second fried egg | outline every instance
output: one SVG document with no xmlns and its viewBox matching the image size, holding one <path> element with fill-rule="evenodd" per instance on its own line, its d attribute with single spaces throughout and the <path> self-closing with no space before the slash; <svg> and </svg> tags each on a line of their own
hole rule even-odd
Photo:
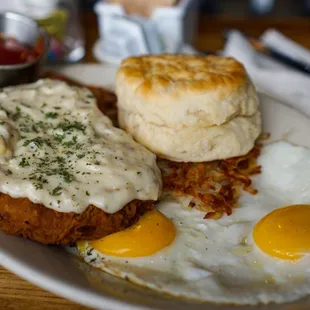
<svg viewBox="0 0 310 310">
<path fill-rule="evenodd" d="M 286 302 L 300 298 L 310 293 L 310 224 L 310 185 L 310 150 L 292 145 L 286 142 L 278 142 L 264 147 L 258 163 L 262 166 L 262 173 L 254 178 L 253 182 L 259 193 L 254 196 L 244 192 L 239 200 L 240 208 L 234 210 L 232 216 L 225 216 L 218 220 L 203 220 L 204 213 L 183 206 L 170 197 L 159 204 L 158 210 L 146 215 L 133 227 L 120 233 L 109 236 L 97 241 L 87 242 L 79 242 L 78 247 L 80 253 L 86 262 L 118 277 L 128 279 L 133 282 L 157 291 L 202 301 L 211 301 L 221 303 L 252 304 L 274 302 Z"/>
</svg>

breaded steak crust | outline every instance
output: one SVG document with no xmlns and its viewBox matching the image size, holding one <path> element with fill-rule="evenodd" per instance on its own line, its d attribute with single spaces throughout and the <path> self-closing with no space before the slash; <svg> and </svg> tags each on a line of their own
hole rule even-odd
<svg viewBox="0 0 310 310">
<path fill-rule="evenodd" d="M 82 214 L 57 212 L 40 204 L 36 204 L 25 198 L 13 198 L 6 194 L 0 193 L 0 230 L 7 234 L 22 236 L 44 244 L 67 245 L 83 239 L 98 239 L 104 236 L 124 229 L 134 224 L 142 214 L 152 209 L 155 204 L 151 201 L 145 201 L 135 200 L 126 205 L 122 210 L 113 214 L 108 214 L 91 204 Z"/>
</svg>

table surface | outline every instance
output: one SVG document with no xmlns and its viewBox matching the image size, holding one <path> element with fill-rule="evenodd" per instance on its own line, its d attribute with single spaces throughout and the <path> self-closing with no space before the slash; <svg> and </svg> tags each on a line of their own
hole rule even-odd
<svg viewBox="0 0 310 310">
<path fill-rule="evenodd" d="M 200 18 L 198 30 L 194 43 L 195 47 L 203 51 L 215 51 L 221 49 L 224 43 L 223 32 L 228 29 L 237 28 L 249 35 L 258 36 L 265 30 L 269 28 L 275 28 L 304 46 L 310 49 L 310 38 L 309 34 L 310 24 L 310 19 L 295 17 L 289 18 L 275 19 L 271 17 L 265 18 L 252 17 L 244 18 L 233 18 L 226 16 L 204 16 Z M 90 308 L 81 306 L 47 292 L 21 279 L 0 266 L 0 308 L 14 310 L 20 309 L 35 310 L 43 309 L 80 310 L 85 310 Z M 81 21 L 85 30 L 86 44 L 86 55 L 83 62 L 96 62 L 92 55 L 92 47 L 95 41 L 98 37 L 98 33 L 95 14 L 88 12 L 84 12 L 81 17 Z"/>
</svg>

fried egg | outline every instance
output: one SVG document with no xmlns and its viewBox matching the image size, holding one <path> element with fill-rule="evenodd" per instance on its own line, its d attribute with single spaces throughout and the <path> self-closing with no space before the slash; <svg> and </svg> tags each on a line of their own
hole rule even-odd
<svg viewBox="0 0 310 310">
<path fill-rule="evenodd" d="M 310 150 L 281 141 L 263 147 L 259 162 L 262 167 L 262 173 L 253 178 L 253 183 L 259 194 L 253 195 L 243 192 L 239 200 L 240 207 L 234 210 L 232 216 L 223 216 L 220 220 L 203 219 L 205 213 L 186 207 L 169 196 L 160 202 L 157 209 L 142 216 L 137 224 L 126 230 L 95 241 L 83 241 L 78 243 L 79 252 L 86 262 L 111 274 L 157 291 L 184 298 L 221 303 L 250 304 L 291 301 L 310 294 Z"/>
</svg>

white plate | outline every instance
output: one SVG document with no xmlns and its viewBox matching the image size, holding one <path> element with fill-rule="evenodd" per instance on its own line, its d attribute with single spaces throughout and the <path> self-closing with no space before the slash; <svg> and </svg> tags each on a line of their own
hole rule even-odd
<svg viewBox="0 0 310 310">
<path fill-rule="evenodd" d="M 168 297 L 136 286 L 93 269 L 74 256 L 70 254 L 61 248 L 44 246 L 18 237 L 4 235 L 0 233 L 0 263 L 6 268 L 29 281 L 49 291 L 87 306 L 105 310 L 158 309 L 202 309 L 209 310 L 213 309 L 228 310 L 231 306 L 217 306 L 213 304 L 195 304 L 182 300 Z M 310 129 L 310 122 L 307 117 L 295 110 L 265 95 L 261 95 L 261 100 L 264 125 L 264 130 L 272 133 L 272 140 L 284 138 L 293 143 L 310 147 L 310 140 L 308 136 Z M 77 65 L 60 68 L 59 71 L 83 82 L 113 88 L 115 73 L 115 68 L 95 64 L 93 65 Z M 253 307 L 235 307 L 232 309 L 294 309 L 310 309 L 310 299 L 308 298 L 293 304 L 263 306 Z"/>
</svg>

